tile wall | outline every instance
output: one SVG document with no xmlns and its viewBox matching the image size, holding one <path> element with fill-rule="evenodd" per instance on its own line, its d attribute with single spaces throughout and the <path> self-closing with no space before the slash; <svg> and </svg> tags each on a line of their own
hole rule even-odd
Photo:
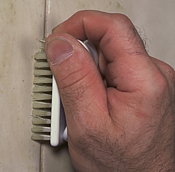
<svg viewBox="0 0 175 172">
<path fill-rule="evenodd" d="M 2 2 L 1 1 L 0 10 L 0 68 L 0 171 L 5 172 L 11 171 L 16 172 L 20 171 L 27 172 L 73 172 L 67 147 L 65 146 L 54 148 L 46 144 L 41 145 L 30 140 L 31 116 L 31 93 L 32 87 L 33 55 L 39 48 L 39 40 L 43 37 L 44 19 L 44 0 L 29 0 L 7 0 Z M 126 14 L 133 22 L 138 29 L 142 37 L 146 42 L 147 49 L 150 55 L 165 61 L 175 68 L 175 60 L 174 56 L 175 52 L 175 31 L 175 22 L 174 18 L 175 14 L 175 5 L 174 0 L 165 1 L 163 0 L 155 1 L 149 0 L 145 1 L 135 0 L 77 0 L 50 0 L 50 13 L 47 34 L 51 33 L 51 29 L 69 17 L 78 10 L 88 9 L 95 10 L 100 10 L 108 12 L 120 12 Z"/>
</svg>

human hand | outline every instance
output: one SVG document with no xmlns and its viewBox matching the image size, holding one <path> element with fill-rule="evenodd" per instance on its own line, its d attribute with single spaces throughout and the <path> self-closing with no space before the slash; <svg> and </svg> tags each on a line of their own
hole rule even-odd
<svg viewBox="0 0 175 172">
<path fill-rule="evenodd" d="M 72 162 L 77 172 L 113 172 L 120 171 L 124 172 L 175 171 L 175 143 L 174 139 L 175 133 L 175 104 L 175 72 L 170 66 L 159 60 L 149 56 L 146 51 L 143 43 L 132 23 L 126 16 L 119 14 L 111 14 L 94 11 L 82 11 L 77 13 L 54 29 L 52 34 L 46 40 L 46 52 L 49 63 L 56 80 L 65 111 L 68 130 L 68 144 Z M 91 56 L 76 39 L 84 40 L 88 39 L 97 47 L 99 54 L 99 71 L 97 68 Z M 104 85 L 102 77 L 106 80 L 107 86 Z"/>
</svg>

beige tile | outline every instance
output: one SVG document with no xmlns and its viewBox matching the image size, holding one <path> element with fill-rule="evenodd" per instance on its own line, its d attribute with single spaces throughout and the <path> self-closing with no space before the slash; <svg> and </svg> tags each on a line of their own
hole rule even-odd
<svg viewBox="0 0 175 172">
<path fill-rule="evenodd" d="M 124 12 L 124 11 L 123 7 L 119 1 L 113 0 L 75 0 L 74 1 L 68 0 L 60 1 L 52 0 L 51 3 L 51 7 L 53 11 L 52 10 L 51 17 L 51 25 L 49 26 L 54 27 L 58 25 L 58 24 L 68 18 L 76 12 L 80 10 L 99 10 L 109 12 Z"/>
<path fill-rule="evenodd" d="M 175 51 L 174 47 L 175 43 L 174 39 L 175 35 L 175 20 L 172 19 L 172 16 L 175 16 L 175 3 L 172 2 L 175 0 L 166 1 L 162 0 L 158 1 L 147 0 L 147 1 L 134 0 L 130 1 L 124 0 L 107 0 L 109 1 L 103 0 L 63 0 L 65 1 L 51 0 L 51 12 L 50 16 L 49 23 L 48 33 L 51 33 L 52 28 L 53 28 L 76 12 L 77 11 L 85 9 L 100 10 L 110 12 L 120 12 L 125 14 L 129 16 L 133 22 L 137 26 L 142 37 L 146 40 L 147 44 L 147 48 L 150 54 L 169 63 L 175 67 L 175 59 L 174 57 Z M 67 149 L 66 147 L 62 148 L 52 148 L 51 146 L 43 144 L 42 149 L 42 164 L 41 164 L 43 172 L 72 172 L 73 170 L 70 161 Z"/>
<path fill-rule="evenodd" d="M 26 172 L 39 172 L 40 162 L 40 145 L 30 140 L 31 130 L 31 95 L 32 83 L 33 61 L 32 55 L 38 50 L 39 46 L 38 40 L 43 37 L 43 23 L 44 15 L 43 17 L 44 4 L 42 0 L 32 0 L 28 1 L 14 0 L 1 1 L 0 10 L 0 56 L 0 171 L 5 172 L 11 172 L 9 171 L 17 172 L 21 171 Z"/>
<path fill-rule="evenodd" d="M 163 0 L 156 1 L 148 0 L 147 1 L 133 0 L 132 1 L 122 0 L 120 5 L 124 6 L 124 11 L 131 19 L 134 23 L 135 25 L 138 29 L 142 37 L 142 38 L 146 40 L 146 46 L 148 51 L 150 55 L 162 60 L 168 63 L 174 67 L 175 69 L 175 57 L 174 59 L 175 50 L 174 45 L 175 47 L 175 32 L 173 32 L 175 29 L 175 20 L 173 20 L 173 16 L 175 16 L 175 5 L 174 0 L 165 1 Z"/>
<path fill-rule="evenodd" d="M 60 147 L 54 147 L 56 148 L 49 146 L 51 145 L 43 144 L 42 147 L 41 166 L 42 172 L 75 172 L 71 164 L 70 158 L 67 147 L 68 146 L 64 145 Z"/>
</svg>

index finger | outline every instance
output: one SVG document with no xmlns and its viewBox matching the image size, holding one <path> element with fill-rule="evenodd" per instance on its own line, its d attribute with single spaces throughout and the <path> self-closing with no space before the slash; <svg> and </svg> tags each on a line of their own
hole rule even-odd
<svg viewBox="0 0 175 172">
<path fill-rule="evenodd" d="M 146 53 L 144 45 L 134 26 L 130 20 L 129 18 L 122 14 L 112 13 L 108 13 L 96 11 L 79 11 L 67 20 L 53 29 L 53 33 L 58 32 L 63 32 L 68 33 L 75 37 L 76 38 L 81 40 L 85 40 L 87 39 L 95 43 L 99 43 L 100 48 L 103 52 L 108 61 L 112 61 L 116 59 L 116 56 L 120 57 L 121 56 L 126 53 L 126 49 L 128 54 L 130 53 L 131 54 Z"/>
</svg>

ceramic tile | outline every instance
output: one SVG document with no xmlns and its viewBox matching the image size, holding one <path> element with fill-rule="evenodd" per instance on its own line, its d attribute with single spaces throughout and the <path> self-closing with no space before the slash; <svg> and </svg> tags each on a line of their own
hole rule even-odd
<svg viewBox="0 0 175 172">
<path fill-rule="evenodd" d="M 17 172 L 21 171 L 26 172 L 39 172 L 40 164 L 40 146 L 38 143 L 31 141 L 30 137 L 31 133 L 31 97 L 32 83 L 33 61 L 32 55 L 38 50 L 39 46 L 38 40 L 43 37 L 43 24 L 44 18 L 43 14 L 44 8 L 44 4 L 42 0 L 29 0 L 31 1 L 23 0 L 7 0 L 1 2 L 0 9 L 0 36 L 1 34 L 0 43 L 0 119 L 0 169 L 1 172 L 11 172 L 9 171 Z"/>
<path fill-rule="evenodd" d="M 166 62 L 175 68 L 175 59 L 174 57 L 175 51 L 174 47 L 175 43 L 174 39 L 175 37 L 175 32 L 173 32 L 175 29 L 175 20 L 172 20 L 172 16 L 175 16 L 175 5 L 174 0 L 170 0 L 165 2 L 164 0 L 154 1 L 149 0 L 145 1 L 134 0 L 130 1 L 122 0 L 120 5 L 124 6 L 124 13 L 128 15 L 134 23 L 138 30 L 141 36 L 146 42 L 146 47 L 150 55 L 162 60 Z"/>
<path fill-rule="evenodd" d="M 71 164 L 69 153 L 66 145 L 64 145 L 60 147 L 51 147 L 51 146 L 47 144 L 43 144 L 42 147 L 41 166 L 42 172 L 75 172 Z"/>
<path fill-rule="evenodd" d="M 48 34 L 51 33 L 51 30 L 60 23 L 65 20 L 77 11 L 85 9 L 92 10 L 100 10 L 108 12 L 120 12 L 126 14 L 132 20 L 134 24 L 138 29 L 141 35 L 146 41 L 146 45 L 149 53 L 154 56 L 165 61 L 175 67 L 175 63 L 174 54 L 175 54 L 174 43 L 175 32 L 171 32 L 175 29 L 175 20 L 172 20 L 171 16 L 175 16 L 175 3 L 172 2 L 175 0 L 166 1 L 162 0 L 153 2 L 152 0 L 143 1 L 135 0 L 130 1 L 124 0 L 94 0 L 73 0 L 75 1 L 67 0 L 62 1 L 60 0 L 51 0 L 51 10 L 48 28 Z M 53 148 L 49 145 L 43 144 L 42 149 L 42 162 L 41 166 L 43 172 L 63 172 L 73 172 L 67 148 L 66 147 L 60 148 Z"/>
</svg>

